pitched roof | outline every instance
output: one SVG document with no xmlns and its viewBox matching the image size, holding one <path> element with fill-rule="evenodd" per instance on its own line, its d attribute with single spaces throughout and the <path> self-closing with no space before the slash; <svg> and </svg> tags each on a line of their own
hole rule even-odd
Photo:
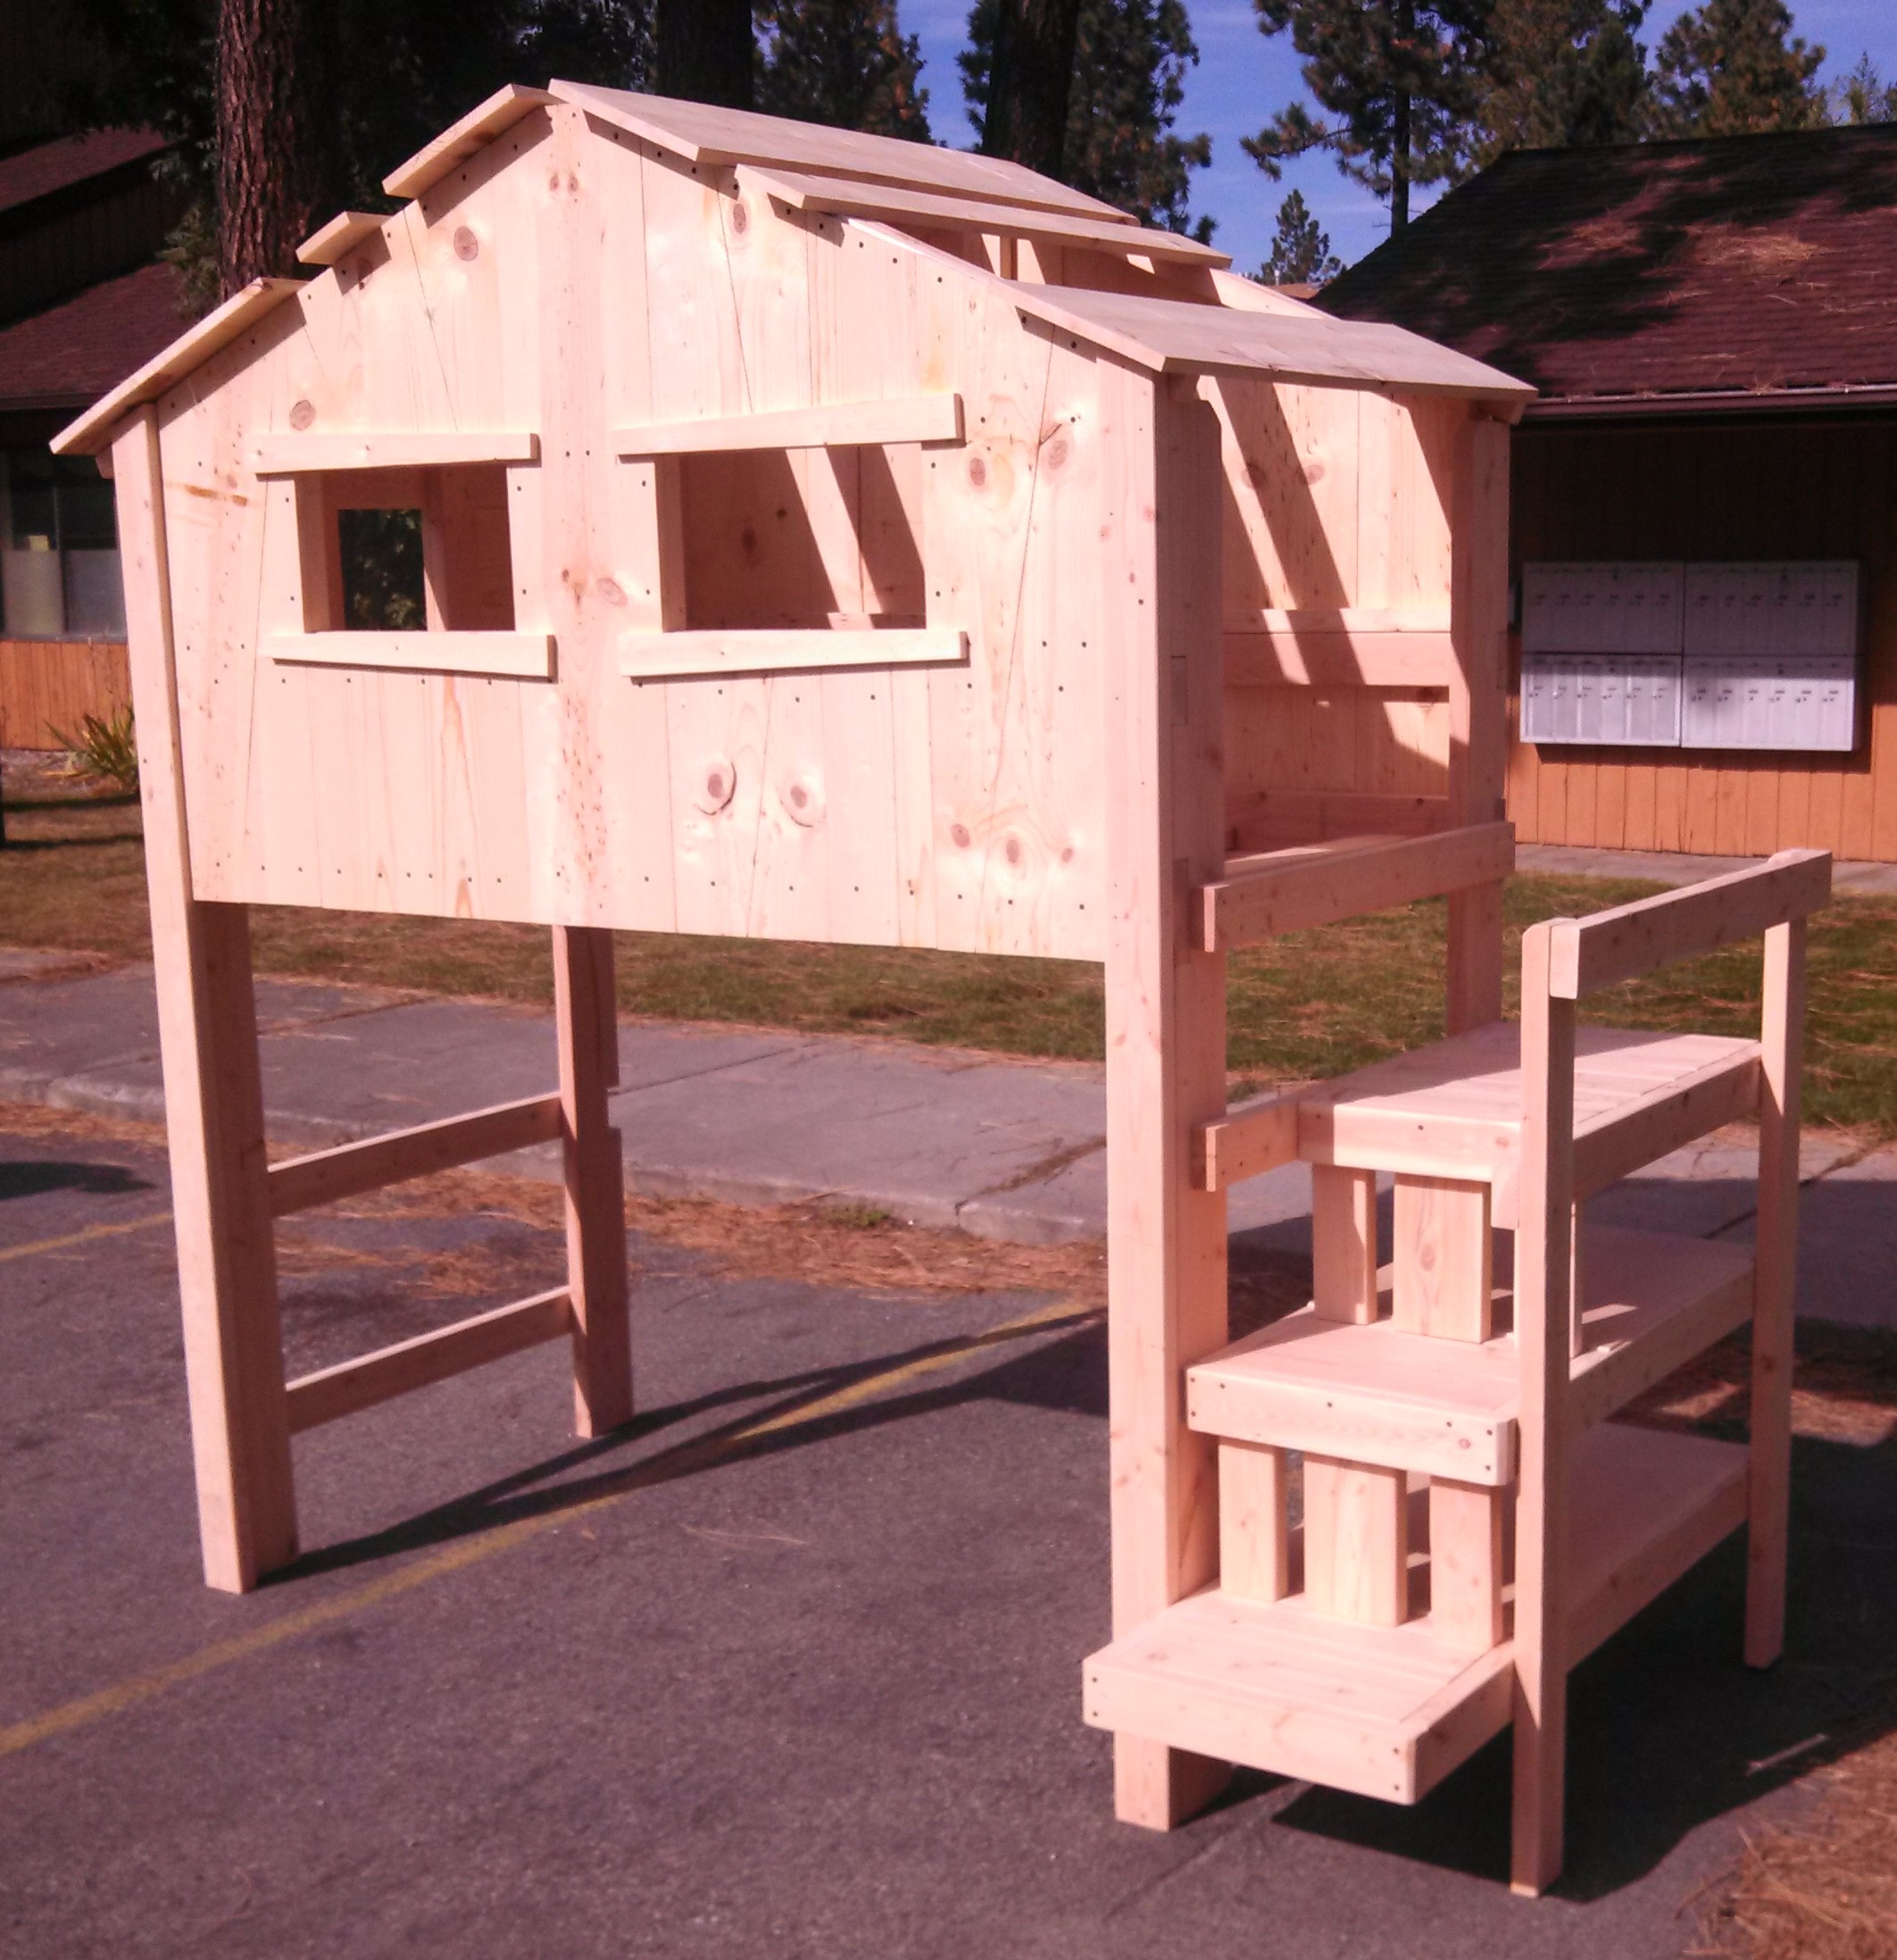
<svg viewBox="0 0 1897 1960">
<path fill-rule="evenodd" d="M 5 213 L 136 161 L 156 156 L 169 146 L 167 138 L 151 129 L 106 129 L 59 138 L 0 159 L 0 213 Z"/>
<path fill-rule="evenodd" d="M 171 343 L 181 330 L 181 277 L 171 265 L 153 263 L 83 290 L 71 298 L 0 329 L 0 408 L 69 407 L 94 400 Z"/>
<path fill-rule="evenodd" d="M 1315 304 L 1337 316 L 1394 321 L 1532 381 L 1543 392 L 1530 417 L 1652 409 L 1711 409 L 1848 401 L 1860 390 L 1897 390 L 1897 124 L 1710 140 L 1509 154 L 1326 288 Z"/>
</svg>

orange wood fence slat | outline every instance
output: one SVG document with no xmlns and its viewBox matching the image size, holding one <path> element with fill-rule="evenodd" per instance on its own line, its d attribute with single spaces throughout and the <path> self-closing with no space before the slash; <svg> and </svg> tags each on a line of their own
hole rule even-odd
<svg viewBox="0 0 1897 1960">
<path fill-rule="evenodd" d="M 126 646 L 122 642 L 0 639 L 0 747 L 49 749 L 59 747 L 54 729 L 76 734 L 87 713 L 106 721 L 131 699 Z"/>
</svg>

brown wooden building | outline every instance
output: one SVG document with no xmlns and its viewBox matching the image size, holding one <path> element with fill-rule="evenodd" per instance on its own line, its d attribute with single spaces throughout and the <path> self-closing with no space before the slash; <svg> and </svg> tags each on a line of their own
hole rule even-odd
<svg viewBox="0 0 1897 1960">
<path fill-rule="evenodd" d="M 1897 126 L 1718 140 L 1508 155 L 1337 280 L 1318 303 L 1340 315 L 1394 321 L 1531 381 L 1543 392 L 1513 435 L 1511 573 L 1547 562 L 1732 567 L 1855 562 L 1863 606 L 1851 746 L 1830 750 L 1520 740 L 1520 633 L 1512 636 L 1510 810 L 1521 841 L 1743 855 L 1810 844 L 1852 859 L 1897 860 Z"/>
</svg>

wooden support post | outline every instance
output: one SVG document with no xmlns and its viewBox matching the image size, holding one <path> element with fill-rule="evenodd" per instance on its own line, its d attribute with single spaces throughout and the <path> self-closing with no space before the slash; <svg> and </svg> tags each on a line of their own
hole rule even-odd
<svg viewBox="0 0 1897 1960">
<path fill-rule="evenodd" d="M 204 1574 L 211 1587 L 240 1593 L 297 1555 L 297 1530 L 279 1327 L 246 908 L 197 901 L 193 891 L 176 688 L 157 413 L 146 405 L 127 422 L 112 447 L 135 711 L 187 1382 Z"/>
<path fill-rule="evenodd" d="M 1505 718 L 1510 430 L 1473 405 L 1455 443 L 1452 559 L 1451 630 L 1456 660 L 1450 684 L 1449 819 L 1454 826 L 1485 823 L 1503 817 L 1506 764 Z M 1449 894 L 1446 1025 L 1452 1035 L 1502 1018 L 1502 882 L 1494 881 Z"/>
<path fill-rule="evenodd" d="M 1106 801 L 1110 888 L 1107 988 L 1111 1460 L 1114 1629 L 1125 1635 L 1215 1577 L 1219 1532 L 1214 1439 L 1186 1428 L 1183 1371 L 1226 1341 L 1227 1227 L 1225 1195 L 1194 1188 L 1191 1144 L 1196 1126 L 1223 1115 L 1226 1096 L 1225 961 L 1190 948 L 1187 913 L 1191 891 L 1221 874 L 1225 860 L 1220 615 L 1221 474 L 1219 422 L 1186 379 L 1147 384 L 1128 375 L 1118 406 L 1129 455 L 1122 520 L 1127 557 L 1114 575 L 1124 632 L 1109 655 Z M 1228 1765 L 1123 1732 L 1116 1736 L 1116 1813 L 1124 1821 L 1169 1829 L 1217 1794 Z M 1152 401 L 1152 475 L 1144 479 L 1135 435 Z"/>
<path fill-rule="evenodd" d="M 608 1122 L 608 1091 L 619 1082 L 612 942 L 606 929 L 555 926 L 553 930 L 560 1086 L 563 1130 L 569 1288 L 572 1310 L 577 1430 L 583 1436 L 599 1436 L 624 1424 L 633 1414 L 627 1278 L 622 1160 L 619 1133 Z"/>
<path fill-rule="evenodd" d="M 1394 1180 L 1393 1247 L 1393 1324 L 1403 1330 L 1469 1341 L 1488 1340 L 1493 1331 L 1493 1289 L 1490 1186 L 1400 1173 Z"/>
<path fill-rule="evenodd" d="M 1364 1324 L 1376 1320 L 1379 1311 L 1376 1175 L 1370 1171 L 1321 1164 L 1312 1166 L 1313 1303 L 1318 1317 Z"/>
<path fill-rule="evenodd" d="M 1227 1596 L 1269 1603 L 1284 1597 L 1290 1589 L 1287 1453 L 1283 1449 L 1232 1439 L 1220 1439 L 1219 1449 L 1219 1583 Z"/>
<path fill-rule="evenodd" d="M 1805 920 L 1801 917 L 1769 929 L 1765 937 L 1759 1193 L 1752 1339 L 1747 1598 L 1743 1658 L 1753 1667 L 1768 1667 L 1779 1657 L 1783 1645 L 1789 1511 L 1791 1395 L 1793 1366 L 1801 1081 L 1805 981 Z"/>
<path fill-rule="evenodd" d="M 1401 1625 L 1408 1617 L 1408 1478 L 1405 1471 L 1345 1462 L 1307 1454 L 1303 1464 L 1303 1541 L 1306 1601 L 1314 1612 L 1383 1627 Z"/>
<path fill-rule="evenodd" d="M 1503 1489 L 1467 1485 L 1432 1476 L 1428 1489 L 1431 1629 L 1441 1640 L 1477 1652 L 1485 1651 L 1503 1639 Z"/>
<path fill-rule="evenodd" d="M 1521 1373 L 1516 1549 L 1514 1758 L 1512 1889 L 1536 1895 L 1558 1875 L 1562 1863 L 1567 1668 L 1563 1560 L 1568 1434 L 1569 1320 L 1575 1002 L 1549 995 L 1552 922 L 1531 927 L 1523 942 L 1521 1051 L 1524 1101 L 1520 1204 L 1515 1250 L 1516 1333 Z"/>
</svg>

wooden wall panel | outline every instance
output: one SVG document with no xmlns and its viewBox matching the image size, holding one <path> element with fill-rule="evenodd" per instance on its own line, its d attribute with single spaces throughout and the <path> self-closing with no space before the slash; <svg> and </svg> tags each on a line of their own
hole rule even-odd
<svg viewBox="0 0 1897 1960">
<path fill-rule="evenodd" d="M 0 747 L 57 749 L 55 729 L 76 735 L 87 713 L 106 721 L 131 700 L 127 647 L 123 642 L 0 639 Z"/>
<path fill-rule="evenodd" d="M 1512 705 L 1508 808 L 1521 841 L 1751 856 L 1802 845 L 1830 849 L 1842 857 L 1897 861 L 1897 420 L 1871 416 L 1710 425 L 1522 426 L 1513 438 L 1511 563 L 1550 558 L 1785 559 L 1858 557 L 1868 568 L 1868 619 L 1861 742 L 1852 754 L 1797 755 L 1681 750 L 1594 749 L 1523 745 L 1515 735 L 1519 702 Z"/>
</svg>

